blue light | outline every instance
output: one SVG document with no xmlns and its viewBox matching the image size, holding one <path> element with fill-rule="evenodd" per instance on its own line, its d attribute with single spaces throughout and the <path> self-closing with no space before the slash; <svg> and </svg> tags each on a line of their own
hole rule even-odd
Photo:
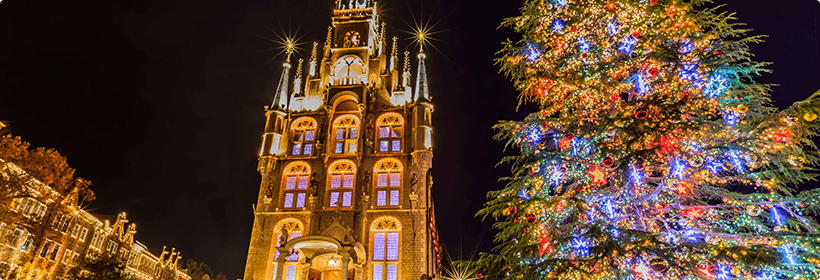
<svg viewBox="0 0 820 280">
<path fill-rule="evenodd" d="M 772 280 L 774 279 L 773 276 L 770 275 L 764 272 L 765 273 L 760 274 L 757 278 L 757 279 L 762 280 Z"/>
<path fill-rule="evenodd" d="M 567 5 L 566 0 L 556 0 L 556 3 L 561 6 L 564 7 Z"/>
<path fill-rule="evenodd" d="M 586 38 L 581 38 L 579 41 L 579 47 L 584 51 L 588 51 L 590 47 L 590 45 L 587 41 Z"/>
<path fill-rule="evenodd" d="M 554 30 L 559 32 L 563 30 L 565 27 L 564 21 L 563 20 L 559 18 L 560 19 L 557 19 L 553 22 L 552 27 Z"/>
<path fill-rule="evenodd" d="M 735 126 L 738 120 L 739 120 L 739 116 L 733 112 L 731 111 L 724 113 L 724 121 L 730 126 Z"/>
<path fill-rule="evenodd" d="M 526 189 L 522 189 L 520 195 L 519 193 L 519 197 L 523 198 L 527 200 L 530 200 L 530 196 L 526 194 Z"/>
<path fill-rule="evenodd" d="M 797 264 L 797 260 L 795 254 L 787 247 L 783 247 L 784 251 L 784 254 L 786 259 L 789 263 L 789 264 L 793 266 Z"/>
<path fill-rule="evenodd" d="M 721 171 L 723 164 L 722 164 L 718 162 L 712 162 L 708 164 L 707 165 L 707 169 L 709 169 L 710 170 L 712 174 L 716 175 Z"/>
<path fill-rule="evenodd" d="M 615 214 L 615 210 L 611 199 L 607 199 L 605 205 L 605 210 L 607 214 L 607 215 L 610 219 L 614 218 Z"/>
<path fill-rule="evenodd" d="M 683 232 L 683 234 L 684 237 L 691 242 L 695 242 L 698 241 L 697 236 L 696 236 L 694 231 L 690 229 L 687 230 Z"/>
<path fill-rule="evenodd" d="M 716 74 L 716 75 L 711 76 L 707 83 L 707 87 L 705 88 L 704 93 L 711 97 L 715 97 L 723 93 L 729 87 L 727 86 L 728 80 L 721 75 Z"/>
<path fill-rule="evenodd" d="M 730 278 L 732 275 L 728 266 L 723 264 L 717 264 L 716 275 L 716 279 L 722 280 L 726 280 Z"/>
<path fill-rule="evenodd" d="M 674 244 L 678 244 L 680 241 L 679 237 L 670 231 L 665 233 L 666 237 L 667 238 L 669 243 Z"/>
<path fill-rule="evenodd" d="M 617 33 L 618 29 L 618 24 L 617 18 L 615 18 L 609 22 L 608 25 L 608 30 L 610 33 L 610 34 L 614 35 Z"/>
<path fill-rule="evenodd" d="M 682 79 L 687 80 L 692 82 L 696 82 L 699 81 L 700 77 L 697 71 L 697 64 L 684 64 L 680 75 Z"/>
<path fill-rule="evenodd" d="M 588 255 L 589 253 L 589 246 L 587 242 L 584 238 L 578 238 L 572 239 L 571 245 L 576 251 L 577 254 L 584 257 Z"/>
<path fill-rule="evenodd" d="M 627 36 L 626 38 L 625 36 L 624 42 L 619 46 L 618 50 L 627 54 L 631 53 L 633 48 L 636 44 L 638 42 L 635 38 L 631 36 Z"/>
<path fill-rule="evenodd" d="M 530 62 L 534 62 L 536 60 L 540 57 L 540 53 L 534 48 L 531 45 L 529 48 L 530 53 L 528 55 L 528 59 Z"/>
<path fill-rule="evenodd" d="M 558 166 L 555 166 L 554 165 L 552 174 L 550 176 L 550 180 L 552 181 L 553 185 L 557 186 L 561 184 L 561 180 L 563 175 Z"/>
<path fill-rule="evenodd" d="M 630 177 L 632 180 L 634 184 L 638 186 L 643 185 L 643 174 L 641 174 L 639 169 L 637 167 L 633 166 L 630 171 Z"/>
<path fill-rule="evenodd" d="M 685 169 L 685 165 L 683 161 L 684 160 L 678 159 L 675 162 L 674 168 L 673 169 L 673 173 L 677 178 L 678 180 L 682 180 L 683 178 L 683 172 Z"/>
<path fill-rule="evenodd" d="M 776 207 L 772 207 L 772 217 L 775 221 L 776 223 L 779 227 L 783 227 L 784 225 L 784 218 L 779 212 Z"/>
<path fill-rule="evenodd" d="M 687 54 L 694 50 L 694 46 L 691 42 L 687 41 L 685 42 L 684 42 L 681 48 L 681 54 Z"/>
<path fill-rule="evenodd" d="M 740 172 L 744 172 L 744 168 L 743 164 L 740 159 L 735 150 L 731 150 L 733 151 L 730 151 L 730 157 L 732 160 L 733 164 L 734 164 L 736 169 Z"/>
<path fill-rule="evenodd" d="M 635 86 L 637 89 L 638 93 L 643 94 L 647 93 L 650 89 L 647 82 L 646 81 L 640 73 L 636 74 L 637 78 L 635 82 Z"/>
<path fill-rule="evenodd" d="M 540 130 L 537 128 L 533 128 L 528 135 L 528 139 L 533 145 L 537 145 L 541 140 L 542 139 Z"/>
</svg>

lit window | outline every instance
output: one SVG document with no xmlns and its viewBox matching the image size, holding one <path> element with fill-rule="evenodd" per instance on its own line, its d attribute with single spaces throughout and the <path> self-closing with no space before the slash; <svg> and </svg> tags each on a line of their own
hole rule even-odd
<svg viewBox="0 0 820 280">
<path fill-rule="evenodd" d="M 386 280 L 396 280 L 398 277 L 398 265 L 400 245 L 400 238 L 401 224 L 396 218 L 388 216 L 382 216 L 373 221 L 370 228 L 373 247 L 372 261 L 373 265 L 373 279 Z"/>
<path fill-rule="evenodd" d="M 383 206 L 387 207 L 392 206 L 399 206 L 400 202 L 400 191 L 402 184 L 402 176 L 403 166 L 399 160 L 392 158 L 385 158 L 377 162 L 374 167 L 375 181 L 374 185 L 376 196 L 376 206 Z"/>
<path fill-rule="evenodd" d="M 285 228 L 288 232 L 290 236 L 287 240 L 291 240 L 302 236 L 303 231 L 304 227 L 303 223 L 299 220 L 294 218 L 285 218 L 276 223 L 277 224 L 273 227 L 275 240 L 277 242 L 281 238 L 282 228 Z M 293 253 L 287 257 L 286 261 L 291 263 L 286 264 L 287 272 L 286 277 L 291 277 L 292 273 L 291 273 L 290 269 L 292 262 L 298 261 L 299 256 L 297 252 L 293 250 Z M 278 250 L 276 250 L 274 259 L 278 260 L 280 254 Z M 274 265 L 278 265 L 278 262 L 274 262 Z M 277 247 L 279 246 L 278 242 Z"/>
<path fill-rule="evenodd" d="M 305 202 L 310 178 L 311 170 L 310 166 L 305 162 L 301 161 L 297 161 L 289 164 L 284 167 L 283 172 L 283 208 L 288 209 L 301 209 L 305 207 Z"/>
<path fill-rule="evenodd" d="M 377 118 L 378 134 L 379 152 L 401 152 L 401 146 L 402 135 L 404 121 L 402 116 L 397 113 L 386 113 Z"/>
<path fill-rule="evenodd" d="M 339 160 L 332 163 L 328 171 L 328 176 L 330 177 L 328 191 L 329 189 L 327 207 L 333 208 L 337 207 L 337 202 L 339 207 L 352 207 L 353 191 L 355 184 L 355 178 L 356 166 L 351 160 Z"/>
<path fill-rule="evenodd" d="M 82 228 L 82 229 L 79 239 L 81 241 L 85 241 L 88 233 L 88 229 L 86 228 Z"/>
<path fill-rule="evenodd" d="M 72 237 L 76 238 L 78 235 L 80 231 L 81 226 L 77 224 L 76 223 L 72 230 L 71 235 Z"/>
<path fill-rule="evenodd" d="M 307 117 L 296 118 L 291 126 L 292 141 L 291 150 L 291 155 L 311 155 L 315 144 L 316 122 L 313 118 Z"/>
<path fill-rule="evenodd" d="M 357 152 L 359 121 L 358 117 L 351 115 L 345 115 L 337 118 L 332 125 L 335 132 L 334 137 L 334 153 L 340 154 L 353 153 Z"/>
</svg>

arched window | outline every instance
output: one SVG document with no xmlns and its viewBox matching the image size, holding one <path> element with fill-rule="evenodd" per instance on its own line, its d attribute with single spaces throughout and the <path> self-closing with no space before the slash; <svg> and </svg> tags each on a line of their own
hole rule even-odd
<svg viewBox="0 0 820 280">
<path fill-rule="evenodd" d="M 301 161 L 297 161 L 286 165 L 283 171 L 283 181 L 280 187 L 283 191 L 282 200 L 284 209 L 298 209 L 300 210 L 305 207 L 305 203 L 311 171 L 310 166 L 305 162 Z"/>
<path fill-rule="evenodd" d="M 392 158 L 385 158 L 377 162 L 374 167 L 375 181 L 374 185 L 376 197 L 376 206 L 398 206 L 400 203 L 400 192 L 402 184 L 402 176 L 403 166 L 399 160 Z"/>
<path fill-rule="evenodd" d="M 378 134 L 379 152 L 401 152 L 401 143 L 404 120 L 400 114 L 396 113 L 386 113 L 377 118 Z"/>
<path fill-rule="evenodd" d="M 336 119 L 333 124 L 334 132 L 334 153 L 338 154 L 353 153 L 357 152 L 359 121 L 358 117 L 351 115 L 344 115 L 337 118 Z"/>
<path fill-rule="evenodd" d="M 331 164 L 328 170 L 329 183 L 328 192 L 328 207 L 332 208 L 343 207 L 347 208 L 352 207 L 353 191 L 355 183 L 356 164 L 349 160 L 337 160 Z"/>
<path fill-rule="evenodd" d="M 367 84 L 367 75 L 363 60 L 359 57 L 355 55 L 347 55 L 338 59 L 334 64 L 332 70 L 332 76 L 328 77 L 329 81 L 328 82 L 333 85 L 349 85 L 362 83 Z"/>
<path fill-rule="evenodd" d="M 399 274 L 398 265 L 400 246 L 400 238 L 401 224 L 396 218 L 388 216 L 384 216 L 378 218 L 372 222 L 370 229 L 371 234 L 373 275 L 371 279 L 376 280 L 397 280 Z"/>
<path fill-rule="evenodd" d="M 277 242 L 277 247 L 281 245 L 278 243 L 281 237 L 282 232 L 282 228 L 285 228 L 290 236 L 286 240 L 294 239 L 302 236 L 304 231 L 304 225 L 300 220 L 293 218 L 285 218 L 276 223 L 273 229 L 274 231 L 272 235 L 275 237 L 274 242 Z M 289 279 L 288 276 L 296 277 L 296 263 L 289 263 L 298 261 L 298 255 L 295 251 L 290 255 L 288 256 L 284 271 L 285 271 L 284 279 Z M 276 249 L 274 260 L 279 259 L 280 252 Z M 273 261 L 275 265 L 279 264 L 275 261 Z"/>
<path fill-rule="evenodd" d="M 296 119 L 291 126 L 291 132 L 293 136 L 292 141 L 292 155 L 311 155 L 315 142 L 315 136 L 317 125 L 316 121 L 312 118 L 308 117 L 302 117 Z"/>
</svg>

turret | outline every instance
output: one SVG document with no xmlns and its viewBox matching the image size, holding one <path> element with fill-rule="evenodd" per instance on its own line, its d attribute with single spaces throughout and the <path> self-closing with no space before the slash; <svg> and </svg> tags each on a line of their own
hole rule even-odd
<svg viewBox="0 0 820 280">
<path fill-rule="evenodd" d="M 429 93 L 426 68 L 425 61 L 426 56 L 422 48 L 418 55 L 419 62 L 417 72 L 417 79 L 415 88 L 414 101 L 430 102 L 432 98 Z"/>
<path fill-rule="evenodd" d="M 267 120 L 263 140 L 262 147 L 260 151 L 260 157 L 283 154 L 286 149 L 286 132 L 287 122 L 286 118 L 287 114 L 288 80 L 288 76 L 290 68 L 290 59 L 293 49 L 293 43 L 289 41 L 286 50 L 287 55 L 283 67 L 283 71 L 272 102 L 271 106 L 265 108 Z"/>
</svg>

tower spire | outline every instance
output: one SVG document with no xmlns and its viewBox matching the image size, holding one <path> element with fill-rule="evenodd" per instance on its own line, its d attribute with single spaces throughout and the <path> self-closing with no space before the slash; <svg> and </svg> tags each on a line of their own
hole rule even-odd
<svg viewBox="0 0 820 280">
<path fill-rule="evenodd" d="M 423 101 L 430 102 L 432 98 L 429 94 L 428 83 L 427 79 L 425 59 L 426 59 L 426 55 L 423 51 L 423 44 L 421 44 L 420 50 L 418 56 L 419 62 L 417 72 L 417 79 L 415 89 L 416 93 L 415 97 L 417 102 L 419 100 Z"/>
<path fill-rule="evenodd" d="M 283 71 L 273 99 L 272 104 L 270 108 L 272 110 L 286 110 L 287 106 L 288 86 L 288 79 L 289 71 L 291 67 L 290 63 L 290 59 L 292 51 L 292 43 L 288 43 L 288 46 L 286 46 L 286 59 L 283 65 Z"/>
</svg>

